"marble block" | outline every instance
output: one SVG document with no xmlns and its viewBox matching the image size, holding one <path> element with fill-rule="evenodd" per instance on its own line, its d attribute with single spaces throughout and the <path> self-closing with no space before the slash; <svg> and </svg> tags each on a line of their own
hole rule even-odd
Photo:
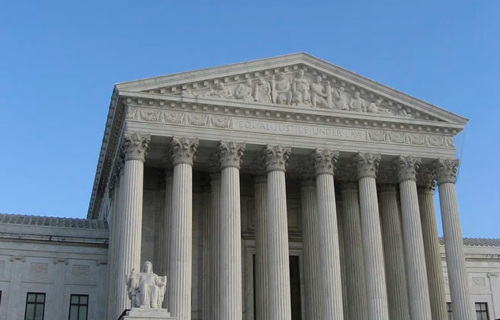
<svg viewBox="0 0 500 320">
<path fill-rule="evenodd" d="M 166 309 L 162 309 L 140 308 L 133 308 L 124 318 L 124 320 L 177 320 L 177 318 L 171 317 L 170 312 Z"/>
</svg>

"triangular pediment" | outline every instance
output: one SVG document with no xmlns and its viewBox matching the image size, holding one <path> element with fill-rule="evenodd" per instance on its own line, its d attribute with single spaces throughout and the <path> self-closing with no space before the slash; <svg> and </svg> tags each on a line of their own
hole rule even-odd
<svg viewBox="0 0 500 320">
<path fill-rule="evenodd" d="M 412 97 L 319 59 L 303 53 L 289 55 L 235 64 L 117 84 L 117 89 L 121 91 L 180 97 L 191 99 L 195 99 L 199 102 L 230 101 L 250 105 L 288 106 L 292 110 L 313 110 L 356 115 L 383 117 L 388 119 L 413 120 L 428 122 L 440 122 L 462 126 L 466 123 L 467 119 Z"/>
</svg>

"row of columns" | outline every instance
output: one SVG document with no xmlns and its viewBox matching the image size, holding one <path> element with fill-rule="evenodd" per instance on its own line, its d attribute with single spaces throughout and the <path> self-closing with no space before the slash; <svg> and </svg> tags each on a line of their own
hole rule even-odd
<svg viewBox="0 0 500 320">
<path fill-rule="evenodd" d="M 380 156 L 368 153 L 356 155 L 357 183 L 342 183 L 344 246 L 348 319 L 419 319 L 445 319 L 444 283 L 440 266 L 439 247 L 432 198 L 428 188 L 423 192 L 417 192 L 416 174 L 420 160 L 412 157 L 399 157 L 396 161 L 401 202 L 401 223 L 395 185 L 380 188 L 380 213 L 376 177 Z M 310 156 L 308 165 L 314 169 L 302 183 L 304 275 L 306 319 L 344 319 L 339 241 L 334 183 L 334 174 L 339 152 L 316 149 Z M 291 319 L 288 238 L 285 171 L 291 148 L 267 145 L 262 152 L 267 174 L 255 178 L 256 228 L 256 286 L 257 320 Z M 220 142 L 217 154 L 219 172 L 212 173 L 211 190 L 210 244 L 209 261 L 210 319 L 234 320 L 242 318 L 242 274 L 240 192 L 239 170 L 245 147 L 242 143 Z M 168 306 L 173 316 L 181 320 L 191 319 L 192 217 L 192 167 L 198 144 L 198 139 L 172 138 L 173 176 L 167 176 L 165 231 L 166 248 L 162 259 L 169 263 L 165 271 L 169 275 Z M 119 203 L 113 229 L 126 237 L 113 237 L 117 275 L 128 274 L 132 268 L 139 269 L 141 241 L 143 170 L 144 157 L 149 141 L 149 135 L 125 134 L 125 163 L 118 193 Z M 441 203 L 451 295 L 456 319 L 471 320 L 473 315 L 469 296 L 454 184 L 457 162 L 450 160 L 439 160 L 436 164 Z M 116 299 L 114 309 L 116 316 L 128 305 L 125 289 L 119 278 L 113 283 Z"/>
</svg>

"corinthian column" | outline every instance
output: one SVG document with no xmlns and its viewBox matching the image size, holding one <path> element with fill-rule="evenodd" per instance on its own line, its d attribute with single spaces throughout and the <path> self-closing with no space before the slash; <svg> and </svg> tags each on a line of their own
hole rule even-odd
<svg viewBox="0 0 500 320">
<path fill-rule="evenodd" d="M 290 274 L 289 267 L 289 256 L 288 233 L 285 175 L 285 172 L 288 159 L 291 152 L 291 147 L 272 146 L 268 145 L 264 150 L 265 159 L 266 159 L 268 187 L 267 200 L 268 204 L 267 209 L 267 218 L 266 223 L 268 227 L 268 245 L 269 281 L 268 285 L 269 299 L 269 319 L 291 320 Z"/>
<path fill-rule="evenodd" d="M 337 218 L 334 184 L 333 174 L 339 155 L 338 151 L 324 150 L 317 149 L 311 155 L 315 168 L 317 196 L 318 210 L 318 220 L 319 226 L 317 235 L 319 244 L 318 251 L 320 259 L 320 270 L 319 279 L 322 289 L 322 295 L 320 306 L 321 313 L 319 319 L 330 319 L 343 320 L 343 312 L 342 289 L 340 259 Z"/>
<path fill-rule="evenodd" d="M 172 213 L 172 203 L 173 181 L 173 172 L 170 163 L 165 168 L 166 183 L 165 192 L 165 203 L 163 225 L 163 249 L 160 254 L 164 257 L 161 259 L 162 263 L 160 266 L 161 269 L 170 281 L 170 273 L 169 271 L 170 267 L 169 263 L 170 259 L 170 241 Z M 164 300 L 163 306 L 168 308 L 168 298 Z M 169 285 L 167 285 L 165 296 L 168 297 Z"/>
<path fill-rule="evenodd" d="M 243 153 L 245 149 L 245 144 L 230 142 L 220 142 L 218 149 L 218 156 L 220 161 L 221 173 L 221 197 L 220 244 L 219 279 L 222 279 L 220 290 L 220 313 L 218 319 L 225 320 L 235 320 L 242 319 L 242 267 L 241 236 L 240 187 L 239 170 Z"/>
<path fill-rule="evenodd" d="M 388 276 L 387 279 L 387 287 L 389 303 L 389 309 L 390 319 L 409 320 L 410 318 L 407 288 L 407 279 L 405 271 L 405 264 L 403 238 L 401 227 L 401 222 L 397 199 L 396 185 L 392 184 L 383 184 L 379 190 L 380 206 L 383 236 L 386 272 Z"/>
<path fill-rule="evenodd" d="M 366 294 L 364 270 L 363 255 L 363 247 L 358 192 L 358 187 L 356 183 L 346 182 L 341 185 L 342 193 L 343 223 L 345 252 L 346 285 L 347 289 L 348 313 L 350 319 L 367 319 L 366 308 Z"/>
<path fill-rule="evenodd" d="M 173 317 L 177 317 L 180 320 L 187 320 L 191 319 L 192 247 L 192 166 L 198 144 L 198 139 L 178 138 L 174 137 L 172 140 L 172 155 L 174 168 L 173 179 L 172 206 L 170 245 L 170 284 L 168 301 L 168 305 Z"/>
<path fill-rule="evenodd" d="M 142 231 L 142 214 L 143 192 L 144 166 L 145 156 L 150 140 L 150 135 L 145 135 L 138 133 L 125 133 L 123 145 L 125 156 L 123 183 L 120 187 L 121 191 L 120 206 L 121 211 L 118 219 L 122 221 L 116 225 L 120 227 L 118 234 L 124 236 L 118 237 L 120 242 L 117 249 L 117 290 L 116 295 L 117 309 L 120 313 L 129 306 L 129 302 L 125 284 L 119 281 L 130 273 L 132 269 L 140 270 L 141 247 Z"/>
<path fill-rule="evenodd" d="M 320 263 L 320 259 L 318 249 L 320 245 L 318 242 L 319 238 L 317 236 L 319 227 L 317 214 L 317 193 L 315 180 L 306 173 L 301 183 L 301 199 L 302 217 L 303 239 L 304 292 L 305 319 L 320 319 L 320 308 L 319 304 L 322 298 L 322 295 L 319 281 Z"/>
<path fill-rule="evenodd" d="M 219 239 L 221 231 L 220 221 L 221 217 L 220 202 L 221 176 L 218 168 L 211 173 L 211 188 L 210 233 L 210 260 L 209 264 L 210 276 L 209 283 L 210 281 L 210 320 L 217 320 L 220 313 L 220 284 L 218 267 L 220 259 L 220 241 Z"/>
<path fill-rule="evenodd" d="M 470 296 L 468 284 L 468 279 L 465 262 L 465 257 L 463 251 L 463 243 L 455 189 L 456 173 L 458 165 L 458 160 L 444 159 L 440 159 L 435 162 L 440 201 L 442 221 L 445 245 L 446 257 L 453 314 L 455 320 L 470 320 L 474 319 L 473 305 Z"/>
<path fill-rule="evenodd" d="M 375 178 L 381 156 L 368 153 L 363 154 L 359 153 L 355 158 L 357 164 L 359 184 L 360 205 L 364 260 L 368 314 L 368 319 L 373 320 L 385 320 L 389 319 L 388 306 L 388 301 L 386 289 L 386 279 L 384 267 L 384 259 L 381 230 L 378 204 L 376 184 Z"/>
<path fill-rule="evenodd" d="M 269 320 L 269 316 L 268 293 L 267 288 L 269 280 L 268 279 L 269 274 L 268 269 L 267 236 L 268 238 L 266 221 L 267 217 L 267 178 L 265 175 L 262 175 L 254 177 L 255 203 L 255 215 L 256 219 L 255 238 L 255 246 L 256 252 L 255 256 L 256 276 L 256 286 L 255 290 L 256 302 L 256 319 Z"/>
<path fill-rule="evenodd" d="M 434 188 L 433 174 L 427 170 L 422 170 L 419 174 L 417 190 L 418 194 L 420 213 L 426 260 L 426 266 L 431 307 L 432 319 L 447 319 L 445 288 L 439 243 L 434 202 L 434 196 L 433 192 Z"/>
<path fill-rule="evenodd" d="M 426 269 L 425 262 L 425 255 L 417 193 L 416 180 L 416 172 L 420 163 L 420 159 L 410 156 L 400 156 L 395 161 L 395 166 L 397 167 L 401 201 L 403 238 L 404 237 L 405 256 L 408 287 L 408 295 L 410 307 L 410 313 L 412 320 L 426 320 L 431 319 L 430 303 Z"/>
</svg>

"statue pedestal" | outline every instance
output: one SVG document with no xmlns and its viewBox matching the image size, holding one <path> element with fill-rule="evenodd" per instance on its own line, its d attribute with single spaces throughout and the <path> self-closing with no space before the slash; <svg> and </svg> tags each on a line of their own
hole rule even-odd
<svg viewBox="0 0 500 320">
<path fill-rule="evenodd" d="M 176 320 L 178 319 L 171 316 L 167 309 L 161 309 L 141 308 L 134 308 L 128 312 L 124 319 L 125 320 Z"/>
</svg>

